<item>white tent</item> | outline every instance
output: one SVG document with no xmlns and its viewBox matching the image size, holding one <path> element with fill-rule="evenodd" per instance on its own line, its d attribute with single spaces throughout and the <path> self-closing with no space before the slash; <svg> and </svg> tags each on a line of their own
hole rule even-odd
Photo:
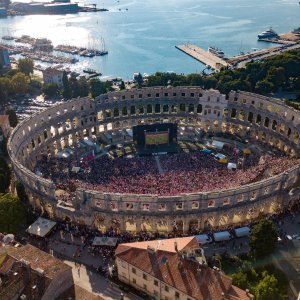
<svg viewBox="0 0 300 300">
<path fill-rule="evenodd" d="M 94 146 L 94 144 L 91 140 L 86 137 L 84 139 L 84 143 L 88 145 L 89 146 Z"/>
<path fill-rule="evenodd" d="M 212 242 L 211 238 L 208 238 L 210 237 L 206 234 L 199 234 L 201 235 L 197 235 L 195 236 L 198 242 L 202 245 L 204 245 L 208 243 Z"/>
<path fill-rule="evenodd" d="M 234 163 L 228 163 L 227 168 L 231 170 L 236 170 L 237 169 L 237 165 Z"/>
<path fill-rule="evenodd" d="M 80 171 L 80 167 L 74 167 L 76 166 L 72 167 L 72 171 L 71 169 L 72 173 L 76 173 L 76 174 Z"/>
<path fill-rule="evenodd" d="M 217 149 L 221 149 L 220 150 L 223 148 L 224 144 L 224 142 L 213 140 L 212 145 L 213 146 Z"/>
<path fill-rule="evenodd" d="M 57 152 L 55 156 L 58 158 L 69 158 L 70 157 L 70 153 L 69 153 L 65 151 L 60 151 L 58 152 Z"/>
<path fill-rule="evenodd" d="M 132 129 L 126 129 L 126 132 L 129 137 L 133 137 L 133 133 Z"/>
<path fill-rule="evenodd" d="M 68 148 L 64 148 L 64 151 L 72 155 L 74 154 L 74 151 L 72 149 Z"/>
<path fill-rule="evenodd" d="M 216 242 L 222 241 L 226 241 L 231 239 L 231 236 L 229 232 L 227 231 L 221 231 L 223 232 L 218 232 L 213 234 L 213 237 Z"/>
<path fill-rule="evenodd" d="M 217 153 L 215 156 L 215 158 L 220 159 L 224 159 L 227 157 L 225 155 L 221 153 Z"/>
<path fill-rule="evenodd" d="M 249 236 L 250 232 L 250 228 L 248 227 L 242 227 L 240 228 L 234 229 L 234 230 L 236 237 L 242 237 Z"/>
<path fill-rule="evenodd" d="M 38 176 L 41 177 L 43 177 L 43 173 L 38 170 L 34 173 Z"/>
<path fill-rule="evenodd" d="M 8 234 L 6 235 L 2 238 L 2 242 L 6 244 L 8 244 L 14 241 L 14 235 L 12 234 Z"/>
<path fill-rule="evenodd" d="M 112 247 L 116 246 L 117 240 L 118 240 L 117 238 L 107 237 L 95 237 L 92 244 L 94 246 L 112 246 Z"/>
<path fill-rule="evenodd" d="M 56 222 L 40 217 L 31 225 L 30 225 L 26 231 L 30 234 L 42 237 L 45 237 L 53 228 L 56 224 Z"/>
</svg>

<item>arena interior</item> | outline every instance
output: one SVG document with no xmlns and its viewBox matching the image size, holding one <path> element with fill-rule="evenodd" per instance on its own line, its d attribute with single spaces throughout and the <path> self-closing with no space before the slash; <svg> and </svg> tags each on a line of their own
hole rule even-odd
<svg viewBox="0 0 300 300">
<path fill-rule="evenodd" d="M 264 215 L 279 213 L 299 200 L 299 143 L 300 113 L 278 100 L 242 91 L 231 91 L 228 97 L 215 90 L 204 90 L 198 87 L 154 87 L 105 93 L 93 100 L 86 98 L 74 99 L 31 116 L 15 128 L 8 143 L 8 150 L 17 179 L 23 183 L 28 193 L 32 206 L 51 217 L 93 227 L 105 231 L 111 228 L 119 232 L 126 231 L 134 233 L 142 231 L 165 233 L 176 231 L 181 233 L 246 224 Z"/>
</svg>

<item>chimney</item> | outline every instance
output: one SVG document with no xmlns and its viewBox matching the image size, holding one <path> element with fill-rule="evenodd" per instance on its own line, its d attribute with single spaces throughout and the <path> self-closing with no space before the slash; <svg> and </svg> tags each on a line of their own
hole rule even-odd
<svg viewBox="0 0 300 300">
<path fill-rule="evenodd" d="M 175 240 L 174 245 L 175 251 L 178 252 L 178 246 L 176 241 Z"/>
<path fill-rule="evenodd" d="M 156 253 L 156 249 L 148 245 L 147 248 L 148 253 L 155 254 Z"/>
</svg>

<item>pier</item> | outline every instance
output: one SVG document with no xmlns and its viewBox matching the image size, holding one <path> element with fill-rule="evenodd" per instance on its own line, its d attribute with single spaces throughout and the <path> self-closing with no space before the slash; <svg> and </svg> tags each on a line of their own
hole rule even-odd
<svg viewBox="0 0 300 300">
<path fill-rule="evenodd" d="M 197 60 L 209 66 L 214 69 L 219 71 L 221 68 L 229 66 L 229 64 L 223 59 L 195 45 L 189 44 L 185 44 L 187 45 L 179 45 L 175 46 L 176 48 L 192 57 Z"/>
</svg>

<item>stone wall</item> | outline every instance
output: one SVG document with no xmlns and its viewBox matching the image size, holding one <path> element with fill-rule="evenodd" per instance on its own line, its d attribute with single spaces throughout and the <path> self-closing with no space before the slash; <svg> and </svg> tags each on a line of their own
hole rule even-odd
<svg viewBox="0 0 300 300">
<path fill-rule="evenodd" d="M 193 126 L 215 132 L 222 131 L 251 137 L 274 146 L 292 156 L 299 156 L 299 130 L 300 116 L 298 112 L 277 100 L 245 92 L 231 92 L 228 98 L 213 89 L 208 91 L 195 87 L 156 87 L 107 93 L 93 100 L 86 98 L 75 99 L 55 106 L 40 113 L 33 115 L 15 128 L 8 143 L 8 149 L 17 178 L 23 182 L 29 193 L 33 206 L 47 210 L 50 216 L 61 219 L 65 218 L 104 230 L 112 226 L 129 231 L 149 230 L 165 232 L 173 230 L 174 226 L 181 231 L 188 231 L 191 225 L 203 229 L 209 227 L 222 227 L 231 224 L 246 223 L 262 214 L 276 213 L 288 205 L 291 199 L 289 192 L 294 185 L 299 174 L 299 166 L 295 166 L 284 173 L 262 181 L 244 186 L 238 189 L 232 189 L 209 193 L 197 193 L 168 197 L 141 195 L 127 195 L 77 190 L 74 208 L 66 208 L 59 206 L 55 197 L 55 185 L 50 181 L 37 176 L 29 170 L 41 154 L 54 153 L 85 137 L 97 138 L 107 132 L 117 132 L 131 127 L 137 124 L 167 121 L 172 122 L 179 122 L 185 126 Z M 149 204 L 149 210 L 142 210 L 145 203 Z"/>
</svg>

